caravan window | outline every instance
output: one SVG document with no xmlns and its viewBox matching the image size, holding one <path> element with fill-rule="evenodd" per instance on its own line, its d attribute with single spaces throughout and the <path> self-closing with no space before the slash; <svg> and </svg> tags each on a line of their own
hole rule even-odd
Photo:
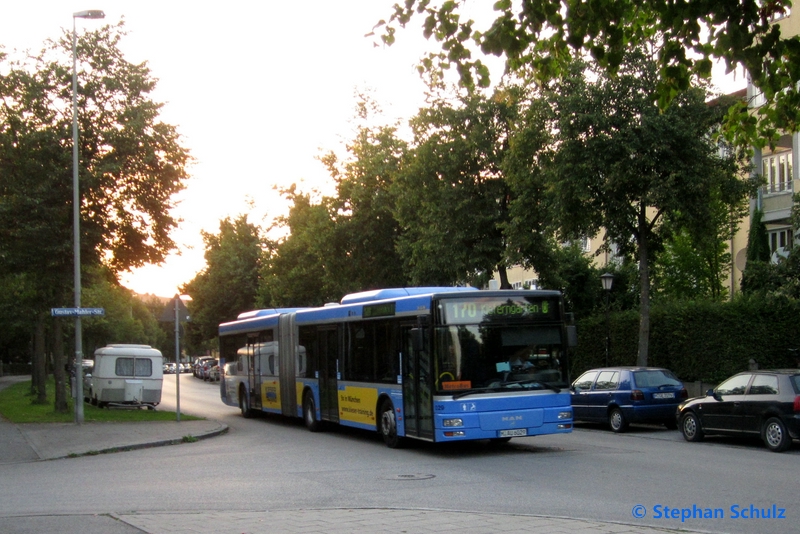
<svg viewBox="0 0 800 534">
<path fill-rule="evenodd" d="M 152 360 L 149 358 L 117 358 L 115 368 L 115 375 L 120 376 L 147 377 L 152 376 Z"/>
</svg>

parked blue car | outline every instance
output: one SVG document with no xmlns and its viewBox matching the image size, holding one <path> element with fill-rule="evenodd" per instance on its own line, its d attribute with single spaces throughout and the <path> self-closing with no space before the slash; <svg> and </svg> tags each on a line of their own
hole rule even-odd
<svg viewBox="0 0 800 534">
<path fill-rule="evenodd" d="M 689 396 L 682 382 L 670 370 L 654 367 L 609 367 L 586 371 L 571 385 L 571 396 L 574 421 L 607 422 L 614 432 L 624 432 L 630 423 L 642 423 L 663 424 L 669 429 L 677 429 L 676 414 L 678 405 Z"/>
</svg>

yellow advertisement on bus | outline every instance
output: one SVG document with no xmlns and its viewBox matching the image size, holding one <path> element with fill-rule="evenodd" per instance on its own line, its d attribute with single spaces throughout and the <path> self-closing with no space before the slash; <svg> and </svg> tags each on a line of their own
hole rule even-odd
<svg viewBox="0 0 800 534">
<path fill-rule="evenodd" d="M 375 409 L 377 402 L 377 388 L 359 387 L 344 385 L 340 385 L 338 391 L 339 415 L 341 421 L 346 421 L 374 427 L 376 423 L 376 418 Z"/>
<path fill-rule="evenodd" d="M 280 410 L 281 406 L 280 391 L 278 380 L 270 380 L 262 383 L 261 387 L 262 401 L 262 405 L 264 409 L 269 409 Z"/>
</svg>

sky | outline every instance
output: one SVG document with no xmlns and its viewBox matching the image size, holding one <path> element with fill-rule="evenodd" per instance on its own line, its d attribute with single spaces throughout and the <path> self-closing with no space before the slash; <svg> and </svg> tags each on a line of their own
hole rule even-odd
<svg viewBox="0 0 800 534">
<path fill-rule="evenodd" d="M 310 0 L 295 2 L 229 0 L 222 4 L 180 0 L 12 0 L 0 8 L 0 43 L 11 56 L 15 50 L 38 52 L 46 39 L 57 39 L 63 30 L 71 31 L 75 12 L 91 9 L 103 9 L 106 20 L 77 19 L 77 32 L 124 20 L 128 35 L 118 45 L 129 62 L 146 62 L 158 84 L 151 98 L 163 104 L 160 120 L 176 127 L 193 158 L 186 190 L 179 195 L 173 215 L 181 221 L 173 236 L 178 248 L 161 266 L 146 266 L 121 276 L 123 285 L 139 293 L 170 297 L 205 267 L 202 232 L 218 233 L 220 220 L 247 214 L 249 222 L 267 229 L 275 217 L 285 214 L 289 208 L 276 189 L 296 183 L 305 192 L 313 188 L 332 193 L 329 175 L 317 158 L 332 150 L 343 156 L 345 143 L 355 134 L 356 91 L 367 91 L 384 111 L 383 125 L 411 118 L 423 103 L 424 86 L 415 69 L 424 51 L 437 49 L 436 43 L 426 41 L 417 26 L 400 32 L 393 47 L 376 46 L 377 37 L 365 37 L 379 20 L 390 17 L 395 0 Z M 474 10 L 492 3 L 475 0 Z"/>
<path fill-rule="evenodd" d="M 266 228 L 289 208 L 275 189 L 296 183 L 304 190 L 315 188 L 331 192 L 329 174 L 317 157 L 332 150 L 343 155 L 343 143 L 353 138 L 355 130 L 356 91 L 368 91 L 385 112 L 384 124 L 413 116 L 423 103 L 423 85 L 414 67 L 428 44 L 418 31 L 404 31 L 394 47 L 375 46 L 377 38 L 366 36 L 380 19 L 389 17 L 394 0 L 310 0 L 295 2 L 229 0 L 223 3 L 172 0 L 31 0 L 5 2 L 0 11 L 0 44 L 10 56 L 16 51 L 38 52 L 47 38 L 57 39 L 63 30 L 72 31 L 72 13 L 90 9 L 103 9 L 106 20 L 77 19 L 77 32 L 124 19 L 127 34 L 119 45 L 127 60 L 136 63 L 145 61 L 159 84 L 150 98 L 163 104 L 160 120 L 176 126 L 195 161 L 188 169 L 190 177 L 173 214 L 183 221 L 173 236 L 180 250 L 160 266 L 148 266 L 122 276 L 123 285 L 138 292 L 170 297 L 204 267 L 202 232 L 218 233 L 220 219 L 247 214 L 250 222 Z"/>
</svg>

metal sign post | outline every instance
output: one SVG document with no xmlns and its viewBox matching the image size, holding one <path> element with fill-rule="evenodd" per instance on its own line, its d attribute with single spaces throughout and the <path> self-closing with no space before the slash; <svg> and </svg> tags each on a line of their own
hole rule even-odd
<svg viewBox="0 0 800 534">
<path fill-rule="evenodd" d="M 182 300 L 180 295 L 176 294 L 173 299 L 172 306 L 172 311 L 168 306 L 163 312 L 160 320 L 164 322 L 174 321 L 175 345 L 176 397 L 176 420 L 180 423 L 180 328 L 180 321 L 189 321 L 189 317 L 188 310 Z"/>
</svg>

